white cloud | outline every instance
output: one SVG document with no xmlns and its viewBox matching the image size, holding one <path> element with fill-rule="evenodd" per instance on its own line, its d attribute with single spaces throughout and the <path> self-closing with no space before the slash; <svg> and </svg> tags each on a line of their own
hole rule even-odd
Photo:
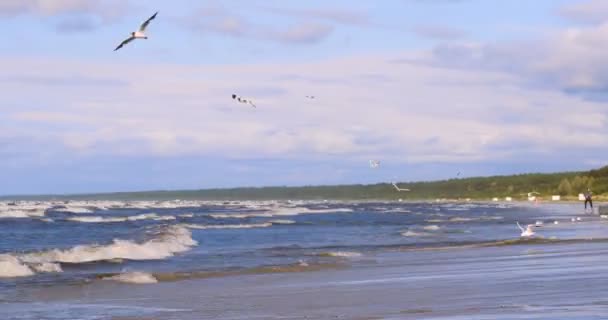
<svg viewBox="0 0 608 320">
<path fill-rule="evenodd" d="M 265 24 L 253 22 L 248 19 L 221 6 L 206 7 L 188 16 L 178 19 L 178 23 L 187 28 L 198 33 L 202 32 L 206 32 L 239 38 L 244 37 L 272 41 L 289 44 L 312 44 L 317 43 L 327 38 L 333 31 L 333 26 L 321 23 L 316 23 L 308 21 L 300 21 L 294 22 L 285 27 L 277 27 Z"/>
<path fill-rule="evenodd" d="M 109 19 L 124 15 L 125 10 L 129 5 L 128 0 L 2 0 L 0 3 L 0 14 L 12 16 L 13 15 L 30 14 L 44 16 L 49 16 L 65 14 L 89 14 Z"/>
<path fill-rule="evenodd" d="M 593 23 L 597 23 L 606 22 L 608 19 L 608 2 L 604 0 L 586 0 L 588 1 L 576 2 L 562 6 L 559 10 L 559 14 L 564 17 L 578 22 Z"/>
<path fill-rule="evenodd" d="M 18 106 L 2 109 L 11 125 L 4 130 L 30 145 L 50 147 L 59 153 L 121 155 L 177 156 L 191 155 L 217 155 L 234 158 L 321 158 L 335 155 L 352 159 L 365 159 L 379 155 L 386 159 L 410 162 L 462 162 L 512 158 L 523 152 L 538 151 L 559 153 L 572 148 L 607 148 L 606 113 L 602 104 L 586 101 L 560 91 L 540 89 L 526 85 L 526 78 L 501 70 L 442 68 L 427 64 L 393 63 L 396 57 L 380 55 L 345 58 L 308 63 L 200 66 L 158 65 L 154 66 L 131 64 L 129 73 L 124 73 L 122 64 L 91 64 L 77 61 L 28 59 L 2 59 L 0 66 L 7 77 L 0 84 L 0 106 L 19 101 Z M 59 70 L 73 79 L 86 79 L 90 86 L 41 86 L 39 80 L 55 75 Z M 239 87 L 257 102 L 257 109 L 233 103 L 230 94 Z M 92 85 L 115 82 L 119 80 L 130 85 Z M 309 93 L 318 97 L 313 101 L 304 99 Z M 36 92 L 24 97 L 23 92 Z"/>
</svg>

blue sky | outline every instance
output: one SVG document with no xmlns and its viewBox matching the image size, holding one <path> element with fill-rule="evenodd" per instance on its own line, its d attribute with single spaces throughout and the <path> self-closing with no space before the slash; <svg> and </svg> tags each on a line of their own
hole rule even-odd
<svg viewBox="0 0 608 320">
<path fill-rule="evenodd" d="M 203 1 L 69 0 L 3 0 L 0 4 L 0 92 L 0 166 L 3 178 L 0 194 L 67 193 L 244 186 L 367 183 L 394 180 L 407 181 L 452 178 L 459 172 L 467 176 L 588 169 L 605 165 L 608 158 L 607 102 L 608 82 L 608 18 L 608 4 L 601 0 L 464 0 L 304 1 L 254 0 Z M 115 53 L 114 47 L 156 10 L 160 12 L 148 29 L 150 39 L 134 41 Z M 229 98 L 233 92 L 255 100 L 257 109 L 235 103 Z M 379 169 L 368 168 L 369 158 L 382 161 Z M 315 94 L 315 101 L 304 98 Z"/>
</svg>

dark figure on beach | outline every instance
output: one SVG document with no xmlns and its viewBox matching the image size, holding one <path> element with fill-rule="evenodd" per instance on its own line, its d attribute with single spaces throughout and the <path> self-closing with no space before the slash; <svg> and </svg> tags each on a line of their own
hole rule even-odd
<svg viewBox="0 0 608 320">
<path fill-rule="evenodd" d="M 586 190 L 588 191 L 584 194 L 585 198 L 585 204 L 584 202 L 585 207 L 585 211 L 587 208 L 587 203 L 589 203 L 591 209 L 593 209 L 592 194 L 593 193 L 589 190 Z"/>
</svg>

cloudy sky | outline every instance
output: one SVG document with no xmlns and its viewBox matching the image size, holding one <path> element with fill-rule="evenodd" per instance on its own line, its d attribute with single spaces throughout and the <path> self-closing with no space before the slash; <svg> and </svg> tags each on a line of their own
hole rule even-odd
<svg viewBox="0 0 608 320">
<path fill-rule="evenodd" d="M 288 1 L 278 0 L 176 1 L 96 0 L 1 0 L 0 5 L 0 143 L 0 194 L 62 193 L 245 186 L 331 184 L 441 179 L 454 177 L 459 170 L 465 176 L 589 169 L 607 164 L 608 157 L 608 0 L 388 0 L 378 1 L 328 0 Z M 150 39 L 134 41 L 115 53 L 115 46 L 156 10 L 160 12 L 148 29 Z M 234 103 L 229 96 L 234 93 L 255 99 L 258 109 Z M 369 169 L 369 158 L 382 161 L 379 169 Z M 316 96 L 314 102 L 305 98 L 306 94 Z"/>
</svg>

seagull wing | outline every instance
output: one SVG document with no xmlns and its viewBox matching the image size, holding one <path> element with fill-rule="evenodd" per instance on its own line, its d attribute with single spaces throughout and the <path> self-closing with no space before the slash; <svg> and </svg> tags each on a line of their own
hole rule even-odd
<svg viewBox="0 0 608 320">
<path fill-rule="evenodd" d="M 516 222 L 517 224 L 517 225 L 522 232 L 526 231 L 525 230 L 519 223 L 520 222 Z"/>
<path fill-rule="evenodd" d="M 257 108 L 255 104 L 250 100 L 249 100 L 246 102 L 252 106 L 252 107 Z"/>
<path fill-rule="evenodd" d="M 130 37 L 121 42 L 114 50 L 115 51 L 116 51 L 122 48 L 122 47 L 135 39 L 133 36 Z"/>
<path fill-rule="evenodd" d="M 139 29 L 140 32 L 144 32 L 147 27 L 152 20 L 157 16 L 158 12 L 157 12 L 149 18 L 143 23 L 141 25 Z"/>
</svg>

